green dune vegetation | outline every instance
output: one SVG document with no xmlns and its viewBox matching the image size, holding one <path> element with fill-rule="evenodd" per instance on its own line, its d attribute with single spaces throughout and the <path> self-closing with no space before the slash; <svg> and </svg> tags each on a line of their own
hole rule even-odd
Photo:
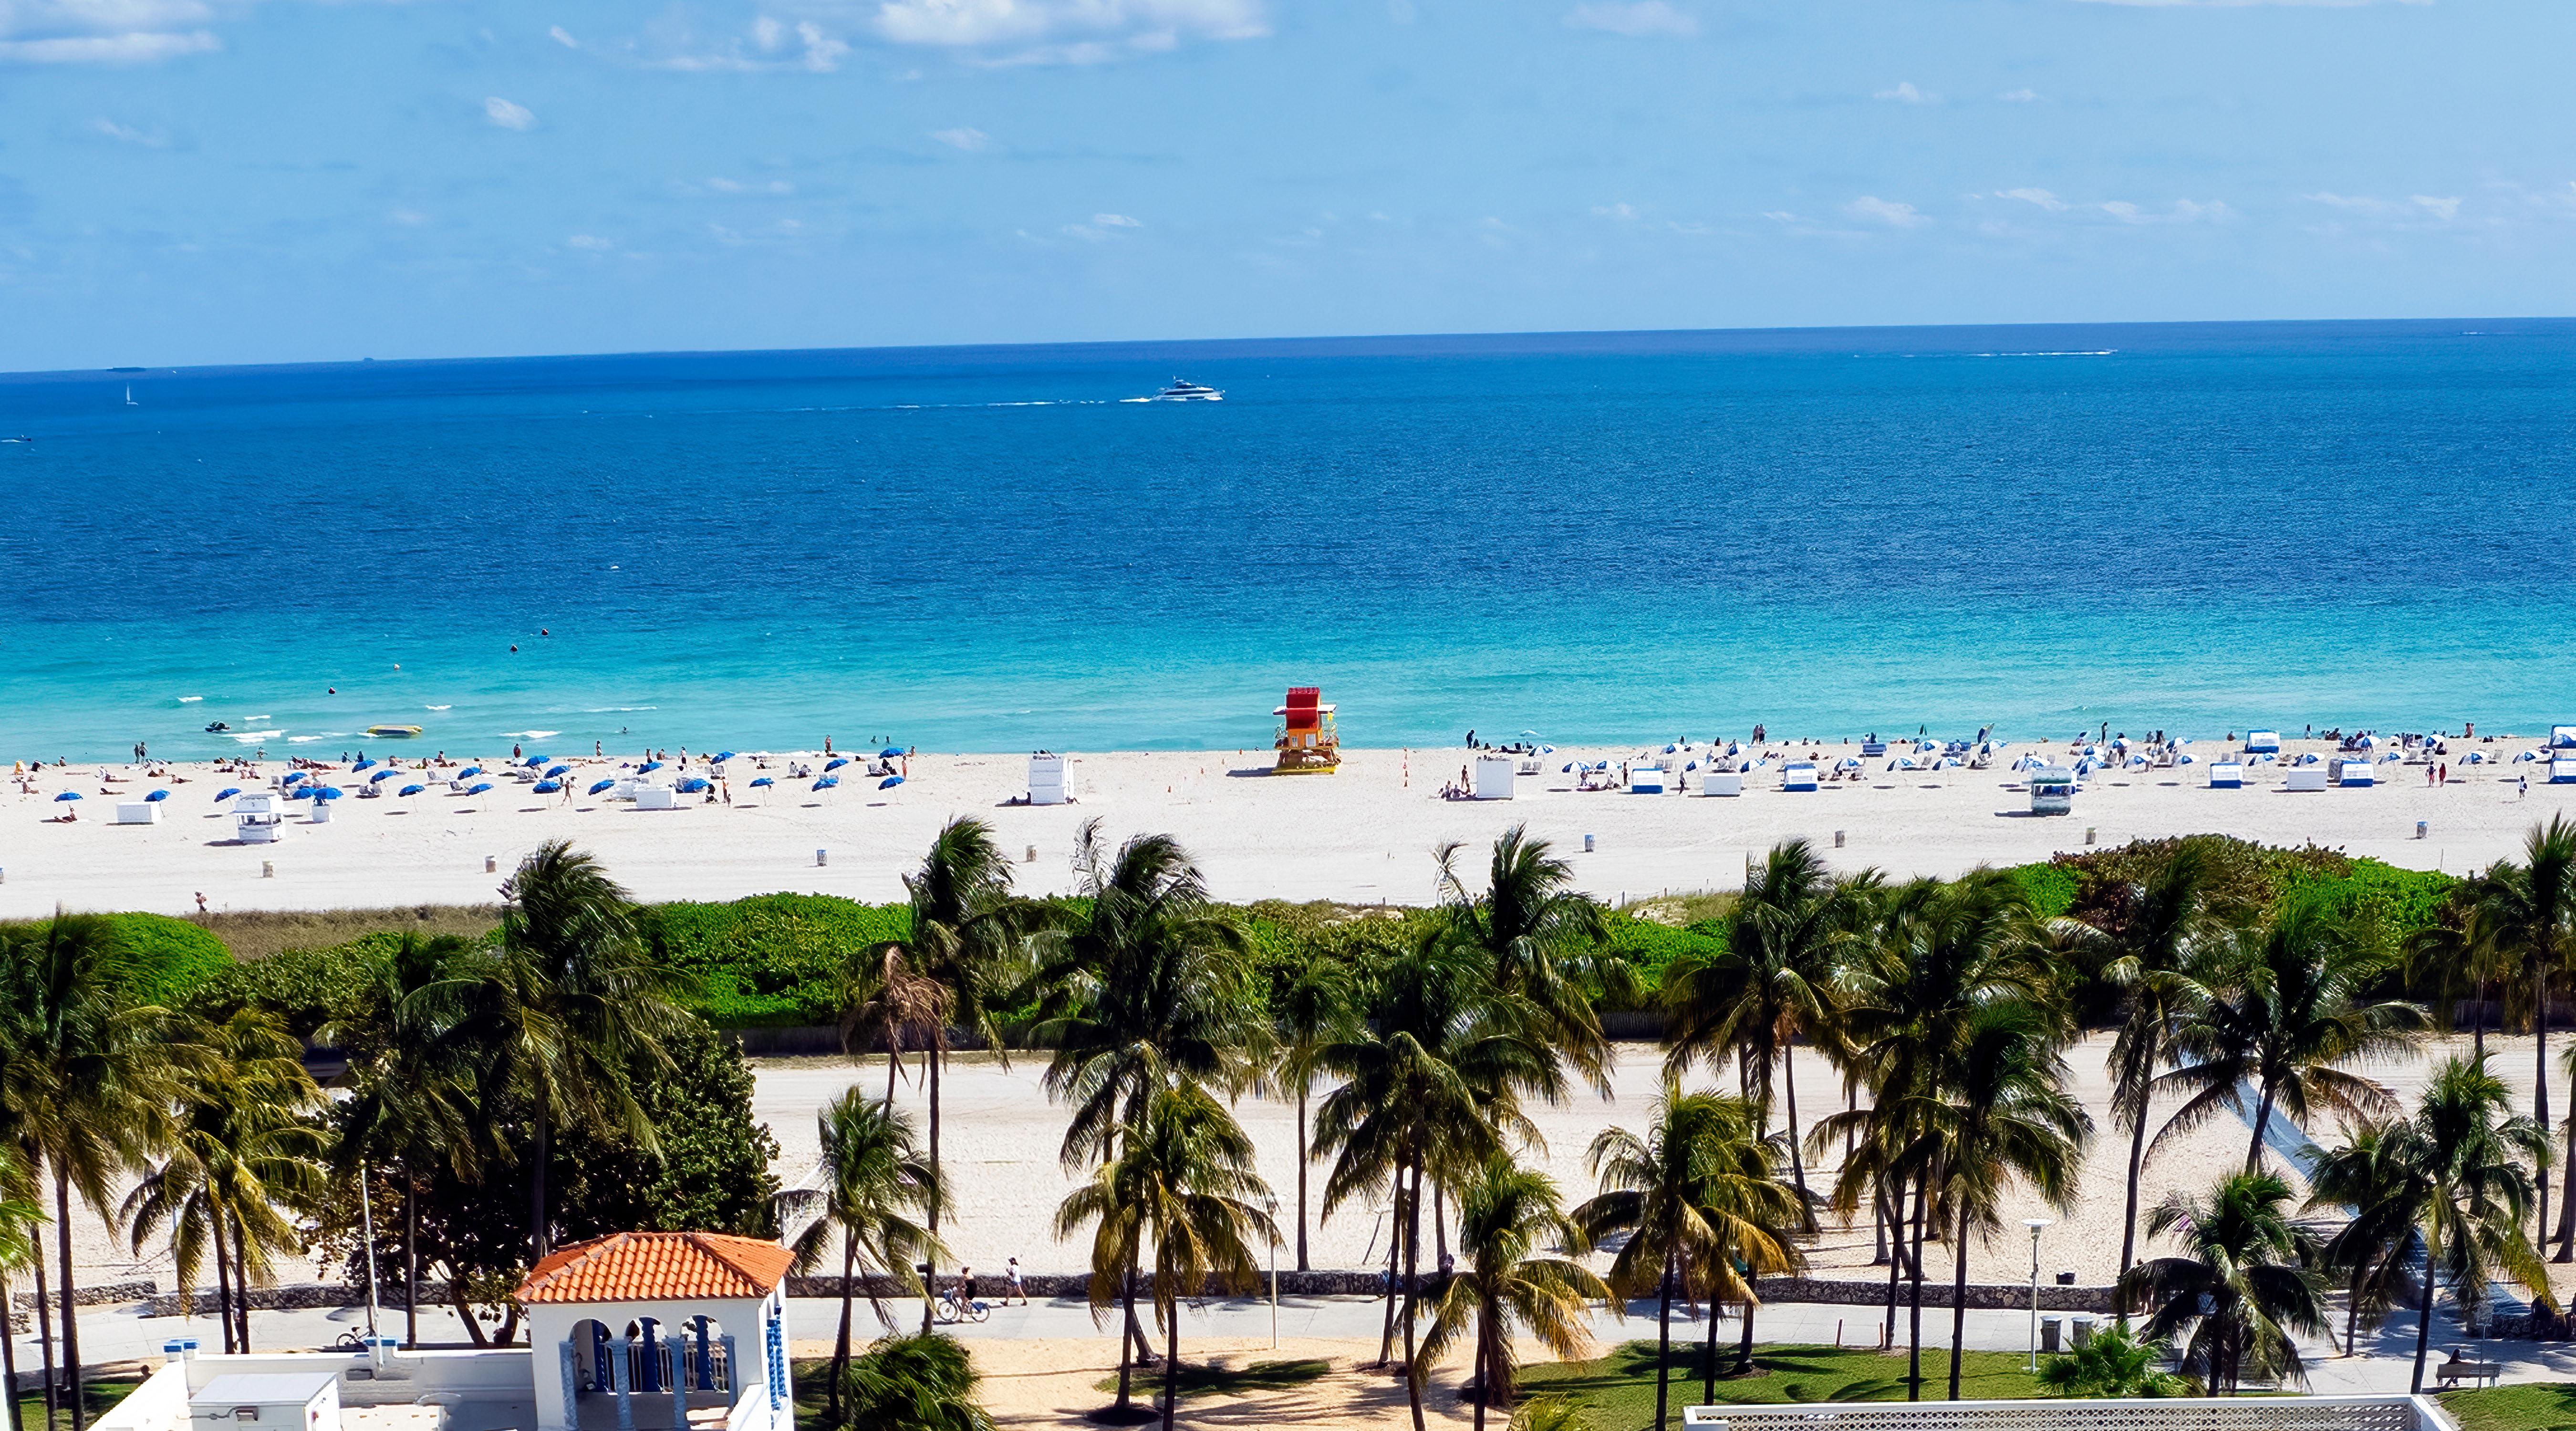
<svg viewBox="0 0 2576 1431">
<path fill-rule="evenodd" d="M 1024 900 L 989 830 L 970 818 L 944 828 L 893 905 L 784 893 L 721 903 L 639 904 L 579 850 L 548 844 L 518 867 L 498 908 L 183 919 L 69 914 L 0 928 L 0 1248 L 0 1295 L 32 1283 L 43 1317 L 76 1289 L 61 1227 L 82 1201 L 140 1246 L 166 1240 L 187 1285 L 213 1284 L 227 1348 L 251 1343 L 244 1291 L 316 1254 L 363 1276 L 358 1188 L 370 1193 L 388 1302 L 414 1287 L 455 1304 L 478 1343 L 519 1334 L 507 1291 L 547 1247 L 614 1228 L 711 1227 L 774 1235 L 772 1153 L 733 1028 L 833 1026 L 850 1053 L 901 1050 L 924 1064 L 924 1120 L 857 1085 L 823 1112 L 824 1211 L 799 1252 L 844 1274 L 843 1315 L 820 1391 L 826 1425 L 977 1425 L 971 1366 L 933 1332 L 854 1344 L 855 1273 L 915 1296 L 943 1263 L 942 1069 L 962 1045 L 1005 1040 L 1040 1059 L 1078 1180 L 1057 1229 L 1089 1245 L 1093 1304 L 1126 1328 L 1106 1416 L 1171 1423 L 1212 1380 L 1183 1361 L 1180 1297 L 1252 1286 L 1274 1234 L 1303 1268 L 1312 1218 L 1354 1200 L 1393 1204 L 1378 1363 L 1402 1373 L 1416 1431 L 1436 1373 L 1472 1385 L 1475 1416 L 1669 1427 L 1676 1394 L 1961 1397 L 2021 1385 L 2002 1363 L 1964 1352 L 1963 1319 L 1922 1312 L 1927 1237 L 1971 1246 L 2013 1197 L 2065 1204 L 2090 1139 L 2120 1139 L 2131 1166 L 2122 1284 L 2139 1339 L 2045 1371 L 2031 1390 L 2229 1391 L 2302 1382 L 2294 1338 L 2398 1316 L 2416 1329 L 2418 1383 L 2437 1291 L 2474 1307 L 2497 1278 L 2542 1288 L 2541 1256 L 2576 1257 L 2576 1203 L 2539 1174 L 2573 1125 L 2513 1105 L 2484 1059 L 2487 1030 L 2522 1026 L 2576 974 L 2576 825 L 2535 828 L 2524 854 L 2470 880 L 2210 837 L 2137 844 L 1939 881 L 1835 870 L 1801 841 L 1774 848 L 1735 891 L 1608 907 L 1576 891 L 1567 863 L 1516 827 L 1486 850 L 1440 850 L 1440 899 L 1428 908 L 1221 903 L 1170 837 L 1083 830 L 1072 896 Z M 1801 1270 L 1798 1235 L 1821 1219 L 1875 1222 L 1891 1249 L 1901 1363 L 1754 1347 L 1757 1280 Z M 2192 1127 L 2248 1097 L 2313 1129 L 2347 1128 L 2304 1204 L 2252 1144 L 2243 1172 L 2156 1207 L 2138 1207 L 2138 1159 L 2164 1127 Z M 1657 1042 L 1668 1086 L 1640 1124 L 1604 1129 L 1591 1149 L 1595 1186 L 1563 1188 L 1521 1163 L 1535 1104 L 1606 1084 L 1616 1038 Z M 1296 1089 L 1302 1160 L 1295 1189 L 1267 1187 L 1231 1104 L 1253 1088 Z M 2410 1048 L 2466 1011 L 2478 1040 L 2406 1108 L 2353 1067 Z M 2087 1030 L 2110 1030 L 2114 1101 L 2103 1127 L 2069 1094 L 2068 1056 Z M 1652 1340 L 1587 1361 L 1585 1310 L 1610 1296 L 1656 1308 Z M 1675 1305 L 1741 1303 L 1737 1346 L 1672 1344 Z M 77 1339 L 66 1324 L 45 1400 L 78 1427 L 89 1413 Z M 1800 1096 L 1786 1050 L 1801 1041 L 1829 1059 L 1861 1097 Z M 1454 1275 L 1424 1266 L 1425 1205 L 1453 1208 Z M 333 1052 L 349 1096 L 324 1098 L 299 1054 Z M 2140 1233 L 2179 1238 L 2171 1256 L 2142 1256 Z M 1533 1339 L 1559 1362 L 1518 1365 Z M 1616 1237 L 1606 1268 L 1579 1255 Z M 2401 1275 L 2420 1248 L 2435 1275 Z"/>
</svg>

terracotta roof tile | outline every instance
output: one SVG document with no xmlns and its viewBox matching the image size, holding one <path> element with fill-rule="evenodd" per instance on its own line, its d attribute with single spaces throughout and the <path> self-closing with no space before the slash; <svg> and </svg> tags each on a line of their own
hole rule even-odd
<svg viewBox="0 0 2576 1431">
<path fill-rule="evenodd" d="M 746 1237 L 700 1232 L 629 1232 L 610 1235 L 553 1251 L 534 1267 L 515 1295 L 523 1303 L 591 1303 L 626 1301 L 763 1298 L 776 1288 L 788 1273 L 794 1255 L 780 1244 Z"/>
</svg>

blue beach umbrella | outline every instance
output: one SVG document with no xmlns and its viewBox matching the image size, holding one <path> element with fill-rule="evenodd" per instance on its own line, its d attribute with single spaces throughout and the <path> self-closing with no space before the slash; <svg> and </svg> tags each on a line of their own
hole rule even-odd
<svg viewBox="0 0 2576 1431">
<path fill-rule="evenodd" d="M 477 795 L 488 792 L 494 788 L 490 782 L 478 782 L 469 787 L 465 793 L 469 795 Z"/>
<path fill-rule="evenodd" d="M 717 753 L 712 759 L 718 764 L 735 758 L 735 752 L 728 750 Z"/>
<path fill-rule="evenodd" d="M 570 765 L 555 765 L 544 772 L 546 778 L 552 779 L 559 778 L 570 773 Z"/>
<path fill-rule="evenodd" d="M 613 779 L 603 779 L 596 782 L 589 787 L 587 794 L 596 795 L 612 789 L 616 783 Z"/>
<path fill-rule="evenodd" d="M 522 767 L 532 769 L 540 767 L 548 763 L 553 758 L 548 755 L 533 755 L 520 762 Z"/>
<path fill-rule="evenodd" d="M 398 777 L 401 772 L 391 768 L 378 771 L 370 777 L 370 784 L 380 783 L 385 780 Z"/>
<path fill-rule="evenodd" d="M 834 758 L 826 763 L 824 768 L 827 772 L 838 769 L 850 763 L 846 758 Z"/>
<path fill-rule="evenodd" d="M 773 786 L 775 781 L 770 777 L 762 776 L 750 781 L 751 788 L 761 788 Z"/>
<path fill-rule="evenodd" d="M 283 777 L 282 784 L 290 786 L 303 781 L 306 777 L 306 772 L 300 771 L 293 771 Z"/>
<path fill-rule="evenodd" d="M 287 791 L 286 798 L 293 800 L 301 800 L 311 798 L 313 791 L 312 787 L 294 787 Z"/>
<path fill-rule="evenodd" d="M 898 775 L 892 775 L 882 780 L 879 785 L 880 790 L 889 789 L 904 783 L 905 777 Z"/>
<path fill-rule="evenodd" d="M 674 787 L 677 793 L 700 793 L 710 788 L 710 782 L 704 778 L 690 777 L 678 781 Z"/>
<path fill-rule="evenodd" d="M 563 787 L 557 782 L 552 780 L 541 780 L 532 787 L 533 793 L 544 794 L 558 793 Z"/>
<path fill-rule="evenodd" d="M 656 760 L 647 762 L 637 767 L 638 773 L 649 773 L 664 768 L 664 762 Z"/>
<path fill-rule="evenodd" d="M 423 793 L 425 787 L 419 784 L 410 784 L 402 787 L 398 792 L 398 796 L 407 797 Z"/>
<path fill-rule="evenodd" d="M 834 787 L 839 783 L 837 777 L 825 776 L 817 779 L 811 785 L 810 789 L 817 792 Z"/>
<path fill-rule="evenodd" d="M 170 792 L 166 789 L 156 789 L 149 793 L 145 798 L 147 802 L 160 802 L 168 799 Z"/>
<path fill-rule="evenodd" d="M 314 793 L 314 799 L 327 801 L 341 798 L 347 793 L 337 786 L 324 786 L 316 789 Z"/>
<path fill-rule="evenodd" d="M 902 748 L 887 746 L 880 753 L 881 758 L 900 758 L 908 753 Z"/>
<path fill-rule="evenodd" d="M 379 763 L 371 758 L 358 760 L 351 768 L 352 772 L 363 771 L 373 767 Z"/>
<path fill-rule="evenodd" d="M 78 791 L 66 791 L 60 793 L 54 798 L 56 802 L 80 801 L 83 797 Z"/>
<path fill-rule="evenodd" d="M 458 772 L 457 779 L 469 779 L 484 773 L 483 767 L 478 766 L 469 766 Z"/>
<path fill-rule="evenodd" d="M 217 794 L 214 798 L 216 803 L 221 803 L 241 793 L 238 787 L 228 787 Z"/>
</svg>

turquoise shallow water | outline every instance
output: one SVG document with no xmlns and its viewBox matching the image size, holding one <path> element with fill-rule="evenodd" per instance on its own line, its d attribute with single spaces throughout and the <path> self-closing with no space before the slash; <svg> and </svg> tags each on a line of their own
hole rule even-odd
<svg viewBox="0 0 2576 1431">
<path fill-rule="evenodd" d="M 200 728 L 220 718 L 271 749 L 354 749 L 369 722 L 422 723 L 427 745 L 478 751 L 501 741 L 767 747 L 890 738 L 934 749 L 1238 747 L 1265 743 L 1284 686 L 1320 682 L 1356 745 L 1453 742 L 1465 729 L 1575 741 L 1973 726 L 2048 737 L 2097 723 L 2215 735 L 2252 724 L 2523 727 L 2574 718 L 2576 321 L 2477 321 L 1641 334 L 601 357 L 0 376 L 0 468 L 0 757 L 209 756 L 236 748 Z M 1179 373 L 1228 391 L 1219 404 L 1125 403 Z"/>
</svg>

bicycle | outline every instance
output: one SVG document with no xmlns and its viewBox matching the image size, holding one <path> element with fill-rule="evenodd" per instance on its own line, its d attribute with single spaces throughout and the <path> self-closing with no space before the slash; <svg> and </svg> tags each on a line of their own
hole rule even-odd
<svg viewBox="0 0 2576 1431">
<path fill-rule="evenodd" d="M 989 1308 L 981 1299 L 963 1300 L 953 1291 L 943 1291 L 939 1297 L 936 1309 L 938 1320 L 952 1324 L 962 1322 L 982 1323 L 989 1319 Z"/>
</svg>

